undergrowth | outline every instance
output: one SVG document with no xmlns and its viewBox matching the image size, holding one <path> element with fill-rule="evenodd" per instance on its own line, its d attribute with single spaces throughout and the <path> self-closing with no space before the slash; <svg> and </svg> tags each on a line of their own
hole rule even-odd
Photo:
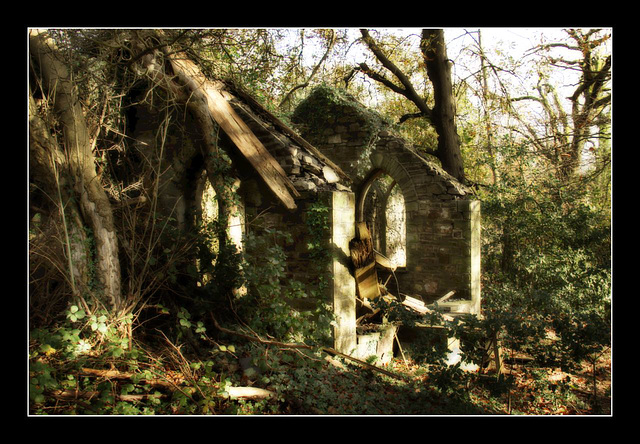
<svg viewBox="0 0 640 444">
<path fill-rule="evenodd" d="M 68 317 L 55 328 L 36 330 L 31 334 L 29 352 L 29 413 L 33 415 L 501 415 L 512 414 L 545 415 L 607 413 L 590 404 L 588 377 L 555 372 L 549 369 L 513 365 L 501 376 L 462 371 L 457 366 L 449 367 L 422 364 L 410 358 L 396 358 L 385 368 L 400 377 L 394 378 L 316 349 L 301 349 L 262 343 L 217 331 L 207 322 L 194 319 L 185 309 L 173 314 L 161 306 L 154 308 L 164 321 L 164 330 L 173 334 L 173 339 L 159 328 L 143 342 L 126 339 L 100 318 L 85 319 L 73 306 L 67 311 Z M 266 390 L 271 395 L 264 399 L 233 398 L 233 387 L 251 387 Z M 606 403 L 607 398 L 603 392 L 600 401 Z"/>
</svg>

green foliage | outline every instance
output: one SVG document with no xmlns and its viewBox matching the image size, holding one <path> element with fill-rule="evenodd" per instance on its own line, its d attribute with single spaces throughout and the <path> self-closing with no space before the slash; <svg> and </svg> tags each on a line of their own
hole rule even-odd
<svg viewBox="0 0 640 444">
<path fill-rule="evenodd" d="M 296 341 L 314 343 L 327 341 L 327 328 L 330 321 L 329 308 L 323 301 L 316 298 L 318 289 L 307 289 L 301 282 L 287 278 L 286 269 L 286 255 L 281 243 L 291 243 L 290 234 L 271 229 L 266 229 L 259 235 L 250 232 L 245 239 L 245 249 L 242 271 L 247 293 L 235 301 L 239 313 L 251 328 L 256 332 L 269 335 L 284 341 Z M 304 310 L 294 308 L 306 299 L 317 308 Z"/>
<path fill-rule="evenodd" d="M 329 236 L 329 208 L 323 202 L 315 202 L 307 208 L 305 223 L 309 233 L 310 241 L 308 248 L 311 260 L 318 275 L 321 281 L 319 291 L 324 290 L 323 285 L 325 285 L 323 273 L 331 258 L 331 252 L 327 243 Z"/>
<path fill-rule="evenodd" d="M 362 143 L 366 146 L 374 140 L 381 126 L 389 123 L 376 112 L 363 106 L 352 95 L 342 88 L 336 88 L 322 83 L 312 91 L 306 99 L 301 102 L 294 112 L 291 118 L 294 123 L 303 123 L 320 132 L 325 129 L 326 124 L 332 124 L 340 121 L 339 119 L 345 115 L 354 113 L 361 122 L 362 129 L 369 134 L 369 140 Z"/>
<path fill-rule="evenodd" d="M 551 181 L 542 182 L 539 189 L 528 187 L 514 176 L 501 187 L 495 187 L 483 197 L 484 237 L 483 260 L 484 264 L 483 307 L 485 326 L 495 331 L 503 330 L 509 346 L 532 354 L 542 363 L 572 368 L 588 357 L 597 354 L 610 345 L 611 321 L 611 287 L 610 222 L 607 217 L 607 212 L 587 203 L 584 197 Z"/>
</svg>

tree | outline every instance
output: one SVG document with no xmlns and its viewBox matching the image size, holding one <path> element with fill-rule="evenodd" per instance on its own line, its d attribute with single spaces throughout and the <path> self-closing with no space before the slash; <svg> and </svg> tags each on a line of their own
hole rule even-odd
<svg viewBox="0 0 640 444">
<path fill-rule="evenodd" d="M 365 63 L 361 63 L 357 69 L 396 93 L 402 95 L 418 108 L 418 112 L 406 114 L 400 118 L 400 123 L 413 118 L 426 118 L 434 127 L 438 136 L 438 144 L 435 150 L 424 149 L 426 152 L 438 158 L 446 172 L 462 182 L 466 182 L 463 161 L 460 148 L 460 142 L 455 123 L 455 104 L 453 93 L 450 66 L 447 56 L 443 29 L 426 29 L 421 32 L 420 49 L 427 74 L 433 86 L 433 106 L 429 106 L 427 99 L 418 93 L 409 78 L 384 52 L 370 34 L 368 30 L 362 29 L 361 32 L 363 40 L 376 59 L 400 84 L 399 85 L 371 68 Z"/>
<path fill-rule="evenodd" d="M 323 33 L 322 32 L 323 38 L 326 38 L 326 49 L 322 56 L 312 69 L 310 73 L 306 75 L 302 66 L 296 67 L 297 69 L 301 70 L 304 77 L 302 78 L 301 82 L 292 87 L 285 95 L 283 99 L 280 102 L 278 108 L 283 109 L 287 105 L 291 103 L 293 96 L 296 91 L 307 87 L 323 65 L 334 48 L 337 38 L 335 30 L 330 29 Z M 304 43 L 301 44 L 300 53 L 300 57 L 297 58 L 299 63 L 302 57 L 302 53 L 304 49 Z M 300 37 L 303 42 L 304 42 L 304 30 L 300 30 Z"/>
<path fill-rule="evenodd" d="M 512 103 L 526 100 L 535 101 L 541 106 L 545 120 L 541 126 L 535 126 L 527 116 L 516 112 L 515 115 L 524 127 L 527 138 L 540 154 L 555 166 L 556 177 L 563 184 L 569 184 L 581 175 L 587 142 L 603 136 L 601 128 L 606 127 L 610 119 L 607 110 L 611 103 L 611 93 L 609 87 L 611 76 L 611 55 L 600 50 L 611 37 L 610 33 L 597 29 L 584 30 L 576 29 L 567 29 L 570 42 L 542 43 L 531 52 L 544 54 L 544 63 L 539 65 L 538 81 L 535 87 L 536 95 L 527 95 L 509 98 Z M 567 98 L 570 104 L 570 109 L 566 109 L 559 90 L 550 82 L 546 67 L 552 67 L 579 72 L 580 78 L 574 89 Z M 571 59 L 564 55 L 554 55 L 550 51 L 556 47 L 579 53 L 577 59 Z M 609 165 L 610 159 L 605 153 L 603 158 L 597 159 L 597 171 L 602 173 L 602 168 Z"/>
<path fill-rule="evenodd" d="M 95 270 L 103 292 L 102 303 L 117 312 L 123 308 L 118 244 L 111 205 L 96 171 L 95 160 L 92 150 L 94 142 L 90 134 L 76 85 L 73 80 L 73 73 L 59 60 L 55 43 L 46 31 L 31 30 L 29 38 L 32 68 L 39 74 L 39 92 L 50 105 L 48 119 L 57 121 L 62 133 L 62 139 L 59 143 L 45 128 L 44 120 L 36 111 L 34 92 L 30 90 L 30 138 L 31 158 L 40 160 L 36 164 L 41 170 L 46 189 L 60 188 L 59 177 L 66 172 L 70 195 L 63 198 L 61 193 L 58 203 L 63 224 L 72 226 L 69 231 L 80 234 L 84 231 L 81 221 L 92 231 L 95 244 Z M 71 268 L 70 280 L 75 298 L 82 298 L 82 293 L 76 284 L 87 286 L 86 265 L 80 266 L 72 262 L 77 258 L 88 258 L 85 243 L 69 235 L 67 230 L 67 255 Z M 67 217 L 63 208 L 70 202 L 71 216 Z"/>
<path fill-rule="evenodd" d="M 598 51 L 610 37 L 606 32 L 594 30 L 568 30 L 566 41 L 543 43 L 530 50 L 520 59 L 494 61 L 477 38 L 473 49 L 479 69 L 469 77 L 476 80 L 476 104 L 502 103 L 502 108 L 495 108 L 494 122 L 503 122 L 503 126 L 491 135 L 491 147 L 496 168 L 495 181 L 488 175 L 478 193 L 483 202 L 483 302 L 487 323 L 504 327 L 504 339 L 513 348 L 526 350 L 542 362 L 570 367 L 578 365 L 586 358 L 595 366 L 595 360 L 611 343 L 611 264 L 610 209 L 606 200 L 599 197 L 601 187 L 608 191 L 610 152 L 608 140 L 610 100 L 609 82 L 611 58 L 606 51 Z M 524 94 L 515 93 L 517 85 L 534 85 Z M 521 67 L 532 67 L 529 78 L 521 74 Z M 546 336 L 550 326 L 557 338 L 550 342 Z M 477 120 L 488 125 L 489 115 L 483 114 Z M 474 145 L 481 148 L 488 141 L 477 138 Z M 551 52 L 552 48 L 569 50 L 559 55 Z M 567 55 L 577 51 L 579 57 L 574 61 Z M 586 165 L 584 155 L 589 155 L 592 163 Z M 567 81 L 568 73 L 578 73 Z"/>
</svg>

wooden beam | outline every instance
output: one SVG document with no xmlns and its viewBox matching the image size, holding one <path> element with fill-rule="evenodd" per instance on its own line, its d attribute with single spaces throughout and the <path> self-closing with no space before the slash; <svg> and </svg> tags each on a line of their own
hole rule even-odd
<svg viewBox="0 0 640 444">
<path fill-rule="evenodd" d="M 291 210 L 297 208 L 294 198 L 300 196 L 282 168 L 233 108 L 224 95 L 222 82 L 212 82 L 205 77 L 194 62 L 183 56 L 172 54 L 170 60 L 174 71 L 197 96 L 203 95 L 206 100 L 211 117 L 216 121 L 262 178 L 271 190 L 286 207 Z"/>
<path fill-rule="evenodd" d="M 321 160 L 330 167 L 341 177 L 350 181 L 351 179 L 342 169 L 318 149 L 312 145 L 264 107 L 251 96 L 234 84 L 227 81 L 226 83 L 238 96 L 252 107 L 259 109 L 262 116 L 267 118 L 272 123 L 296 142 L 306 149 L 312 154 Z"/>
</svg>

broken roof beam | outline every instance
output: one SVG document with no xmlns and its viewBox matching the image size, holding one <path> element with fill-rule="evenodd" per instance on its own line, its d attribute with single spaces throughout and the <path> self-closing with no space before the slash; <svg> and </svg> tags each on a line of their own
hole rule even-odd
<svg viewBox="0 0 640 444">
<path fill-rule="evenodd" d="M 249 106 L 258 110 L 262 116 L 266 118 L 279 129 L 293 140 L 334 170 L 342 179 L 351 180 L 349 177 L 339 166 L 326 156 L 318 149 L 312 145 L 293 130 L 248 94 L 232 82 L 226 80 L 225 84 L 229 86 L 238 97 L 248 103 Z"/>
<path fill-rule="evenodd" d="M 220 126 L 233 142 L 241 153 L 249 162 L 262 178 L 266 184 L 287 209 L 293 210 L 297 208 L 294 198 L 300 196 L 282 168 L 233 108 L 225 97 L 223 90 L 224 86 L 221 82 L 208 80 L 200 70 L 195 63 L 182 54 L 170 54 L 169 56 L 173 70 L 194 94 L 205 98 L 210 115 Z"/>
</svg>

